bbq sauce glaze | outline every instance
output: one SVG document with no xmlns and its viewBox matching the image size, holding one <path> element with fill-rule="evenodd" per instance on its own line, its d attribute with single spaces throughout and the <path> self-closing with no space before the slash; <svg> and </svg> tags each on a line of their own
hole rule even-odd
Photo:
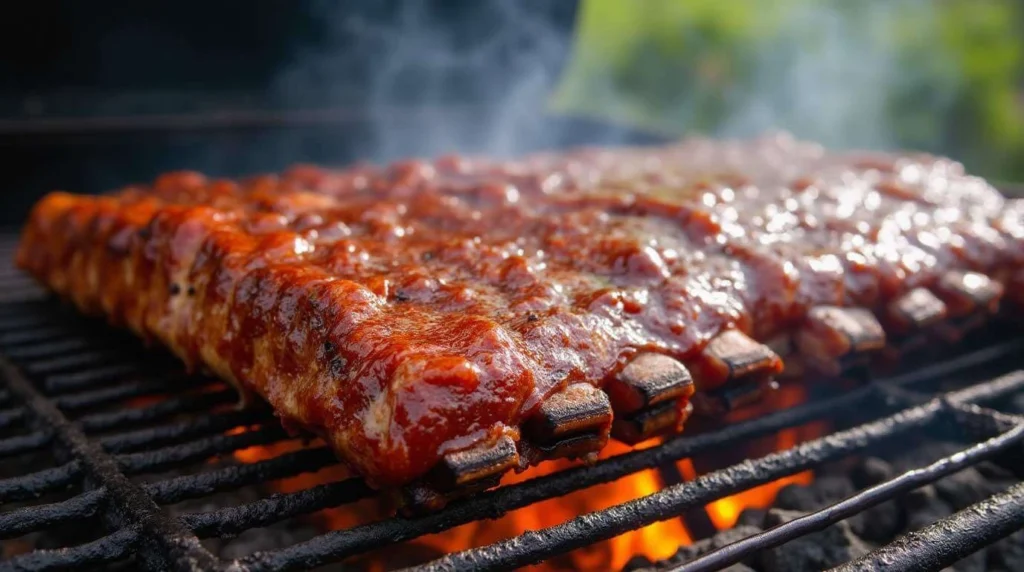
<svg viewBox="0 0 1024 572">
<path fill-rule="evenodd" d="M 547 396 L 571 383 L 605 384 L 636 352 L 657 351 L 699 366 L 703 346 L 721 330 L 737 328 L 763 341 L 791 332 L 815 304 L 853 305 L 876 310 L 904 291 L 931 284 L 950 268 L 972 269 L 1006 281 L 1024 265 L 1022 209 L 950 160 L 921 155 L 829 154 L 816 145 L 776 137 L 744 142 L 690 140 L 654 149 L 584 150 L 502 162 L 452 157 L 332 171 L 309 166 L 238 182 L 178 172 L 104 198 L 53 193 L 38 203 L 24 231 L 17 263 L 81 307 L 167 345 L 192 368 L 206 368 L 269 401 L 287 425 L 307 428 L 323 436 L 347 462 L 377 486 L 394 487 L 420 478 L 446 453 L 508 433 L 518 438 L 518 428 Z M 712 389 L 720 380 L 702 379 L 698 390 Z"/>
</svg>

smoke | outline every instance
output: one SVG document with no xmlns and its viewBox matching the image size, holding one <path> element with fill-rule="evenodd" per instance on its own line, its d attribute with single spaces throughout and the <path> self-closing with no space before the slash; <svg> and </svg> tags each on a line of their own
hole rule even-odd
<svg viewBox="0 0 1024 572">
<path fill-rule="evenodd" d="M 282 73 L 275 86 L 276 95 L 290 105 L 308 106 L 312 104 L 349 107 L 372 123 L 372 140 L 365 144 L 367 158 L 388 159 L 409 155 L 431 155 L 454 151 L 507 155 L 554 144 L 560 134 L 551 128 L 544 107 L 569 49 L 574 3 L 506 0 L 423 2 L 414 0 L 377 3 L 314 3 L 313 19 L 320 25 L 321 40 L 298 53 L 293 64 Z"/>
<path fill-rule="evenodd" d="M 824 2 L 796 2 L 785 13 L 764 48 L 755 51 L 750 81 L 716 132 L 726 136 L 746 136 L 766 130 L 780 128 L 833 147 L 892 148 L 909 145 L 932 148 L 941 142 L 937 129 L 952 110 L 960 85 L 959 71 L 935 36 L 939 27 L 934 4 L 926 0 L 867 1 L 854 3 Z M 924 116 L 908 130 L 907 123 L 894 124 L 895 116 Z"/>
<path fill-rule="evenodd" d="M 603 3 L 602 10 L 619 10 L 621 20 L 589 36 L 587 46 L 574 45 L 573 27 L 582 24 L 574 2 L 495 0 L 440 2 L 395 0 L 388 2 L 313 3 L 313 38 L 278 77 L 273 92 L 289 105 L 341 107 L 368 121 L 367 140 L 360 146 L 366 159 L 385 160 L 411 155 L 435 155 L 452 151 L 504 156 L 581 140 L 565 132 L 579 125 L 554 119 L 550 104 L 557 89 L 559 110 L 675 136 L 696 132 L 720 136 L 748 136 L 779 128 L 836 147 L 934 146 L 941 138 L 934 119 L 950 111 L 961 84 L 958 71 L 931 37 L 936 27 L 934 4 L 926 0 L 862 1 L 820 0 L 693 2 L 660 1 Z M 894 108 L 909 103 L 910 128 L 893 124 Z M 588 143 L 616 144 L 621 134 L 614 131 Z"/>
</svg>

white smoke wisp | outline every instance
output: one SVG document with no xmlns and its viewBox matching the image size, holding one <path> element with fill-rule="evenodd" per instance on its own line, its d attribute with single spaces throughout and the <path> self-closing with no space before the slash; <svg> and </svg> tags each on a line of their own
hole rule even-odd
<svg viewBox="0 0 1024 572">
<path fill-rule="evenodd" d="M 753 77 L 746 93 L 740 95 L 733 112 L 715 133 L 722 136 L 748 136 L 768 130 L 782 129 L 836 148 L 892 148 L 901 146 L 891 124 L 893 97 L 927 83 L 926 100 L 918 102 L 922 111 L 939 114 L 950 109 L 959 87 L 958 73 L 952 59 L 941 54 L 942 46 L 934 42 L 927 68 L 917 68 L 900 59 L 899 38 L 912 34 L 927 34 L 938 27 L 933 4 L 927 0 L 868 1 L 856 3 L 856 10 L 837 2 L 798 2 L 781 21 L 776 36 L 792 49 L 758 51 Z M 903 28 L 909 22 L 913 22 L 913 30 Z"/>
<path fill-rule="evenodd" d="M 275 86 L 278 95 L 291 103 L 328 98 L 334 106 L 352 91 L 361 92 L 360 111 L 373 123 L 374 141 L 367 143 L 367 158 L 383 160 L 410 155 L 433 155 L 454 151 L 503 156 L 552 143 L 558 134 L 552 132 L 543 111 L 572 37 L 566 30 L 554 30 L 549 7 L 540 2 L 509 0 L 484 0 L 461 3 L 465 12 L 437 14 L 429 8 L 437 3 L 410 1 L 393 3 L 398 8 L 384 17 L 360 3 L 316 3 L 316 17 L 326 25 L 328 33 L 347 39 L 344 48 L 330 43 L 297 54 L 293 65 L 282 73 Z M 339 90 L 347 75 L 363 71 L 366 83 Z"/>
<path fill-rule="evenodd" d="M 371 123 L 371 138 L 363 146 L 366 160 L 382 160 L 456 152 L 502 156 L 562 145 L 567 124 L 552 120 L 548 106 L 573 48 L 572 13 L 556 26 L 551 7 L 561 3 L 521 0 L 483 0 L 457 3 L 460 9 L 437 12 L 438 2 L 393 0 L 374 10 L 375 2 L 315 3 L 315 19 L 323 25 L 327 40 L 296 54 L 293 64 L 281 73 L 275 87 L 277 95 L 290 102 L 341 105 L 355 92 L 357 113 Z M 926 125 L 951 108 L 960 84 L 957 69 L 928 36 L 936 29 L 934 4 L 928 0 L 790 0 L 773 12 L 772 23 L 758 24 L 765 33 L 739 51 L 744 70 L 727 85 L 703 84 L 692 63 L 702 57 L 700 40 L 683 43 L 690 52 L 661 54 L 666 59 L 650 58 L 639 48 L 623 74 L 622 61 L 587 66 L 584 95 L 600 109 L 636 109 L 650 102 L 648 117 L 640 127 L 681 136 L 697 131 L 719 137 L 747 137 L 779 129 L 835 147 L 889 148 L 900 145 L 892 121 L 892 101 L 909 93 L 921 98 L 920 119 Z M 908 66 L 903 57 L 908 37 L 925 56 L 925 66 Z M 652 0 L 645 7 L 649 19 L 673 12 L 672 3 Z M 700 24 L 681 20 L 678 35 L 700 34 Z M 611 145 L 619 142 L 614 135 L 587 143 Z M 598 119 L 624 121 L 613 110 Z M 759 2 L 736 2 L 752 10 Z"/>
</svg>

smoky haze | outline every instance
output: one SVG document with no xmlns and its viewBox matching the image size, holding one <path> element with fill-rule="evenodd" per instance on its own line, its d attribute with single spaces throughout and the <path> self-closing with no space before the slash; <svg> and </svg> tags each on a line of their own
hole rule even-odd
<svg viewBox="0 0 1024 572">
<path fill-rule="evenodd" d="M 273 94 L 290 105 L 350 106 L 373 124 L 365 144 L 365 158 L 380 161 L 411 155 L 431 156 L 453 151 L 504 156 L 578 140 L 564 132 L 577 126 L 553 119 L 549 106 L 569 59 L 578 57 L 588 48 L 574 45 L 576 2 L 485 0 L 473 2 L 395 1 L 379 3 L 314 3 L 315 39 L 302 47 L 274 81 Z M 921 93 L 921 105 L 936 113 L 948 108 L 958 87 L 956 73 L 938 55 L 927 70 L 909 68 L 896 56 L 891 27 L 911 13 L 919 31 L 928 30 L 930 14 L 927 0 L 844 2 L 790 0 L 776 16 L 771 33 L 731 54 L 734 77 L 717 85 L 700 74 L 702 45 L 687 38 L 702 31 L 681 23 L 682 51 L 650 55 L 639 49 L 630 60 L 585 65 L 575 93 L 586 115 L 672 136 L 696 132 L 720 136 L 749 136 L 778 128 L 837 147 L 898 147 L 889 120 L 892 99 L 920 88 L 922 73 L 930 88 Z M 636 3 L 652 19 L 671 2 Z M 613 145 L 623 141 L 616 130 L 586 142 Z M 623 108 L 633 109 L 632 115 L 613 112 Z M 738 2 L 756 10 L 755 2 Z"/>
<path fill-rule="evenodd" d="M 716 135 L 743 136 L 780 127 L 835 148 L 894 148 L 907 144 L 892 125 L 893 107 L 912 94 L 916 111 L 935 115 L 951 113 L 960 80 L 958 71 L 939 43 L 925 40 L 939 28 L 930 0 L 869 0 L 845 5 L 835 2 L 799 2 L 782 16 L 767 49 L 754 51 L 752 71 L 746 90 L 739 94 L 731 114 L 715 129 Z M 928 44 L 929 54 L 914 64 L 906 60 L 908 49 L 900 49 L 899 42 Z M 927 139 L 911 143 L 917 146 L 928 146 Z M 931 145 L 938 144 L 938 136 L 931 138 Z M 908 19 L 913 22 L 912 28 L 905 25 Z"/>
<path fill-rule="evenodd" d="M 544 114 L 547 98 L 556 83 L 571 42 L 574 7 L 572 2 L 486 0 L 477 2 L 423 2 L 343 3 L 323 2 L 315 4 L 315 20 L 321 24 L 316 41 L 296 52 L 294 62 L 280 74 L 274 86 L 275 95 L 290 105 L 353 106 L 373 123 L 373 141 L 366 142 L 368 159 L 391 159 L 407 155 L 432 155 L 454 151 L 507 155 L 531 148 L 549 147 L 559 135 Z"/>
</svg>

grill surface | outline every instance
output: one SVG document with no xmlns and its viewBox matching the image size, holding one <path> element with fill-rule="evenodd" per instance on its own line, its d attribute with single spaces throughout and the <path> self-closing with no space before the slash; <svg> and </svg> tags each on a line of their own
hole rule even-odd
<svg viewBox="0 0 1024 572">
<path fill-rule="evenodd" d="M 0 570 L 48 570 L 128 562 L 145 569 L 212 570 L 289 570 L 310 568 L 512 510 L 689 457 L 695 457 L 816 420 L 836 420 L 843 429 L 789 449 L 715 471 L 637 499 L 501 542 L 457 553 L 417 566 L 416 570 L 506 570 L 549 558 L 657 521 L 677 518 L 716 499 L 830 462 L 932 431 L 954 431 L 966 444 L 963 452 L 866 490 L 834 506 L 748 538 L 678 567 L 687 571 L 720 569 L 756 551 L 792 540 L 986 459 L 1019 464 L 1024 418 L 998 411 L 997 403 L 1024 391 L 1024 371 L 1018 371 L 1024 338 L 980 340 L 958 357 L 838 394 L 822 383 L 808 403 L 711 432 L 677 437 L 660 445 L 479 494 L 436 513 L 412 518 L 393 518 L 319 535 L 303 542 L 230 561 L 216 557 L 199 539 L 231 536 L 296 516 L 351 503 L 375 494 L 358 479 L 348 479 L 290 493 L 273 494 L 232 507 L 173 515 L 166 506 L 325 468 L 336 462 L 325 447 L 305 448 L 251 464 L 203 463 L 253 445 L 267 445 L 289 439 L 265 407 L 236 411 L 233 392 L 215 380 L 187 376 L 172 357 L 143 350 L 141 343 L 47 299 L 27 278 L 9 269 L 13 240 L 0 241 L 0 459 L 0 538 L 10 539 L 79 522 L 97 522 L 102 528 L 92 538 L 67 548 L 35 550 L 0 560 Z M 894 570 L 936 570 L 1024 526 L 1024 489 L 1020 484 L 991 499 L 881 548 L 849 567 L 885 561 Z M 198 464 L 197 471 L 165 475 Z"/>
</svg>

